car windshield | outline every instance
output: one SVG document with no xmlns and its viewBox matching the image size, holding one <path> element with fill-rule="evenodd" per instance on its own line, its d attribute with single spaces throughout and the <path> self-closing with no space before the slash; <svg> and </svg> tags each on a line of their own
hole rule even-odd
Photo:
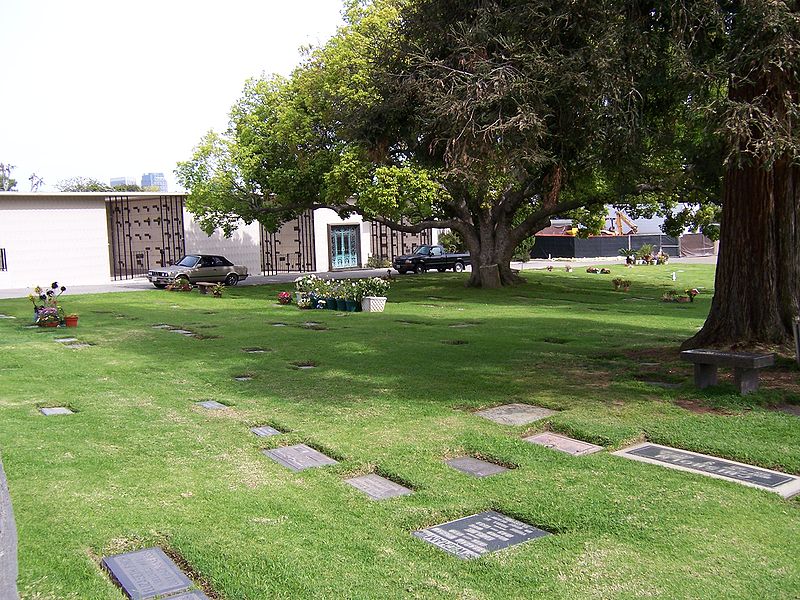
<svg viewBox="0 0 800 600">
<path fill-rule="evenodd" d="M 416 255 L 429 255 L 430 253 L 430 246 L 426 245 L 423 245 L 419 247 L 414 251 L 415 256 Z"/>
<path fill-rule="evenodd" d="M 177 264 L 177 266 L 189 267 L 190 268 L 195 266 L 198 262 L 200 257 L 191 255 L 190 256 L 186 256 L 181 259 Z"/>
</svg>

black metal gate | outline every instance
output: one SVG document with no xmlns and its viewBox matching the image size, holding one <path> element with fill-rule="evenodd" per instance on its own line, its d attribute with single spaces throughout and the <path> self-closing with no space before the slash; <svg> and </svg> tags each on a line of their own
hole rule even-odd
<svg viewBox="0 0 800 600">
<path fill-rule="evenodd" d="M 430 244 L 432 240 L 431 230 L 427 229 L 417 234 L 411 234 L 394 230 L 383 224 L 372 221 L 371 226 L 371 246 L 372 256 L 377 259 L 392 261 L 394 257 L 412 253 L 414 249 L 420 245 Z"/>
<path fill-rule="evenodd" d="M 273 275 L 279 272 L 312 272 L 316 270 L 313 212 L 309 210 L 301 214 L 298 218 L 284 223 L 277 232 L 270 232 L 261 225 L 261 247 L 262 269 L 265 275 Z"/>
<path fill-rule="evenodd" d="M 185 251 L 184 223 L 183 218 L 184 196 L 158 196 L 160 197 L 110 196 L 107 200 L 107 212 L 109 228 L 111 271 L 113 279 L 118 280 L 144 276 L 151 266 L 166 266 L 180 259 Z"/>
</svg>

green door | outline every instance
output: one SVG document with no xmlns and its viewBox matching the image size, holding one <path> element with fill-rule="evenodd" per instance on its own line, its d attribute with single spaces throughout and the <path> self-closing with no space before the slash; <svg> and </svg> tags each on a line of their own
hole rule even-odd
<svg viewBox="0 0 800 600">
<path fill-rule="evenodd" d="M 342 226 L 330 226 L 330 245 L 331 269 L 338 269 L 355 268 L 359 267 L 358 242 L 358 225 L 346 225 Z"/>
</svg>

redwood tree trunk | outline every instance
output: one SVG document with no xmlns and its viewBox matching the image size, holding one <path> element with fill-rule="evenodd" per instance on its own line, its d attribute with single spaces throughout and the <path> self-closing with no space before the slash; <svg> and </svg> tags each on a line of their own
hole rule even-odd
<svg viewBox="0 0 800 600">
<path fill-rule="evenodd" d="M 702 329 L 683 344 L 681 348 L 694 348 L 702 346 L 747 346 L 784 343 L 790 338 L 792 321 L 797 316 L 800 297 L 800 243 L 798 226 L 800 218 L 800 169 L 784 159 L 770 165 L 754 160 L 742 167 L 731 164 L 724 175 L 722 195 L 723 205 L 720 244 L 714 295 L 709 315 Z M 731 89 L 731 99 L 751 101 L 760 94 L 770 95 L 782 87 L 765 80 L 758 83 Z M 773 106 L 779 114 L 780 100 L 772 97 Z"/>
</svg>

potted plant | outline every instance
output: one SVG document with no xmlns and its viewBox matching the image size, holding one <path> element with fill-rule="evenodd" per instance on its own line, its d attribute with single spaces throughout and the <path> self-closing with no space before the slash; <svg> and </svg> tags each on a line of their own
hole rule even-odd
<svg viewBox="0 0 800 600">
<path fill-rule="evenodd" d="M 278 293 L 278 300 L 279 304 L 283 305 L 287 305 L 291 303 L 292 294 L 286 291 L 282 291 Z M 298 306 L 300 305 L 300 301 L 307 297 L 308 294 L 305 292 L 299 292 L 297 299 Z"/>
<path fill-rule="evenodd" d="M 691 288 L 693 289 L 687 289 L 686 288 L 685 293 L 691 303 L 694 301 L 695 296 L 699 294 L 699 291 L 695 288 Z"/>
<path fill-rule="evenodd" d="M 65 318 L 65 323 L 67 327 L 77 327 L 78 325 L 78 321 L 79 317 L 77 314 L 71 313 L 73 314 L 66 315 Z"/>
<path fill-rule="evenodd" d="M 654 245 L 650 244 L 643 244 L 636 253 L 637 258 L 638 258 L 645 264 L 654 264 L 655 262 L 653 257 L 654 253 Z"/>
<path fill-rule="evenodd" d="M 225 287 L 224 283 L 220 282 L 215 285 L 211 288 L 211 290 L 213 297 L 217 298 L 221 298 L 225 289 Z"/>
<path fill-rule="evenodd" d="M 625 257 L 626 261 L 626 265 L 631 266 L 635 263 L 636 251 L 630 248 L 619 248 L 618 254 Z"/>
<path fill-rule="evenodd" d="M 344 287 L 345 307 L 347 312 L 355 312 L 360 309 L 360 301 L 363 296 L 361 288 L 360 282 L 347 280 Z"/>
<path fill-rule="evenodd" d="M 170 291 L 183 292 L 190 292 L 192 289 L 192 285 L 186 277 L 176 277 L 171 284 L 166 285 L 166 290 Z"/>
<path fill-rule="evenodd" d="M 675 290 L 668 290 L 662 295 L 661 302 L 678 302 L 678 292 Z"/>
<path fill-rule="evenodd" d="M 390 283 L 386 280 L 378 277 L 366 279 L 360 281 L 362 297 L 361 304 L 363 312 L 383 312 L 387 299 L 386 295 L 390 287 Z"/>
</svg>

